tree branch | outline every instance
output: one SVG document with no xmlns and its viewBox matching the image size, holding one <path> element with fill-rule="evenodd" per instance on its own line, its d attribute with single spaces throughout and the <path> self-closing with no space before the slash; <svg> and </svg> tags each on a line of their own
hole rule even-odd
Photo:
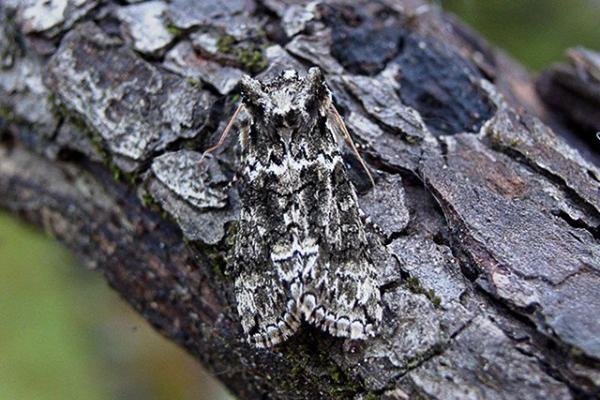
<svg viewBox="0 0 600 400">
<path fill-rule="evenodd" d="M 89 267 L 99 270 L 119 293 L 159 331 L 188 350 L 241 398 L 562 398 L 588 398 L 600 394 L 600 292 L 600 171 L 540 120 L 555 123 L 554 114 L 539 101 L 529 76 L 516 64 L 438 8 L 415 1 L 346 2 L 311 5 L 298 1 L 154 1 L 129 5 L 91 0 L 76 5 L 71 2 L 58 14 L 15 1 L 0 4 L 0 204 L 66 243 Z M 209 162 L 197 165 L 203 150 L 213 144 L 237 101 L 236 84 L 245 72 L 265 78 L 284 68 L 302 69 L 314 64 L 325 70 L 335 102 L 358 146 L 378 178 L 372 190 L 363 171 L 348 157 L 349 171 L 361 195 L 361 208 L 378 225 L 389 256 L 381 258 L 381 287 L 385 307 L 384 324 L 376 337 L 361 343 L 334 338 L 305 325 L 291 340 L 272 350 L 258 350 L 245 343 L 232 298 L 232 277 L 226 272 L 227 254 L 234 239 L 239 202 L 233 177 L 237 168 L 235 139 Z"/>
</svg>

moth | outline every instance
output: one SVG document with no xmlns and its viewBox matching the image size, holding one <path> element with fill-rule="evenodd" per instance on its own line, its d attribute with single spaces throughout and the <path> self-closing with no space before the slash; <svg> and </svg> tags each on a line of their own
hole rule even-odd
<svg viewBox="0 0 600 400">
<path fill-rule="evenodd" d="M 259 347 L 271 347 L 287 339 L 297 331 L 303 321 L 316 326 L 334 336 L 361 340 L 374 335 L 382 317 L 380 293 L 377 283 L 377 271 L 372 259 L 365 227 L 361 219 L 356 193 L 349 179 L 335 136 L 341 133 L 351 145 L 363 166 L 368 171 L 356 150 L 342 119 L 332 103 L 332 96 L 319 69 L 311 68 L 305 77 L 300 77 L 296 71 L 288 70 L 269 82 L 261 82 L 245 76 L 241 83 L 242 100 L 216 145 L 206 151 L 210 152 L 221 145 L 241 110 L 246 109 L 249 123 L 240 131 L 241 161 L 238 185 L 241 203 L 239 228 L 232 255 L 232 272 L 235 277 L 234 290 L 242 327 L 250 342 Z"/>
</svg>

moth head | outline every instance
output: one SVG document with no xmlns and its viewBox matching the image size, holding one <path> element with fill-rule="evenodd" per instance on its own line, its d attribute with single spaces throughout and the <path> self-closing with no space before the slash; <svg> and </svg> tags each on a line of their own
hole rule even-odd
<svg viewBox="0 0 600 400">
<path fill-rule="evenodd" d="M 317 67 L 313 67 L 308 70 L 307 81 L 308 81 L 311 93 L 322 97 L 328 95 L 328 90 L 326 86 L 325 78 L 321 69 Z"/>
<path fill-rule="evenodd" d="M 296 71 L 292 70 L 283 71 L 279 76 L 270 81 L 263 83 L 245 75 L 241 82 L 241 91 L 244 104 L 254 119 L 261 119 L 285 126 L 294 126 L 303 120 L 310 120 L 316 113 L 323 112 L 331 102 L 331 95 L 326 86 L 324 76 L 319 68 L 311 68 L 305 77 L 300 77 Z"/>
<path fill-rule="evenodd" d="M 263 89 L 261 82 L 254 79 L 249 76 L 245 75 L 242 79 L 240 84 L 241 90 L 241 94 L 243 101 L 247 106 L 256 107 L 260 106 L 262 107 L 261 103 L 263 103 L 266 96 L 266 94 Z"/>
</svg>

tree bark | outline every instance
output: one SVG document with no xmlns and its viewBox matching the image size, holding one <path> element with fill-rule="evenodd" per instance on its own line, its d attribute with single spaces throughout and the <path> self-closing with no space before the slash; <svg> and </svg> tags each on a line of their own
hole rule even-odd
<svg viewBox="0 0 600 400">
<path fill-rule="evenodd" d="M 310 3 L 296 0 L 156 1 L 131 4 L 98 0 L 34 3 L 6 0 L 0 6 L 0 205 L 37 225 L 66 244 L 88 266 L 101 272 L 112 287 L 159 331 L 186 349 L 225 383 L 239 398 L 544 399 L 592 398 L 600 395 L 600 172 L 593 152 L 579 152 L 554 132 L 573 134 L 537 96 L 532 79 L 520 66 L 450 16 L 418 0 L 394 0 Z M 314 64 L 324 69 L 336 103 L 378 182 L 373 189 L 349 156 L 349 169 L 366 215 L 378 226 L 389 257 L 381 262 L 381 289 L 385 307 L 384 322 L 376 337 L 360 343 L 334 338 L 306 325 L 289 341 L 271 350 L 258 350 L 245 343 L 234 305 L 226 258 L 234 236 L 239 206 L 234 178 L 238 157 L 235 137 L 202 167 L 196 163 L 203 149 L 214 143 L 239 98 L 236 86 L 244 72 L 266 79 L 284 68 L 305 69 Z"/>
</svg>

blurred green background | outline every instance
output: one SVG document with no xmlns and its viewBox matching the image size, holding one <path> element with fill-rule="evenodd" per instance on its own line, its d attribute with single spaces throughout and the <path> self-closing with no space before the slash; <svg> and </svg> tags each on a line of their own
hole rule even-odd
<svg viewBox="0 0 600 400">
<path fill-rule="evenodd" d="M 64 247 L 38 230 L 24 224 L 6 213 L 0 212 L 0 400 L 168 400 L 225 399 L 230 398 L 218 382 L 210 376 L 186 353 L 151 329 L 116 293 L 110 289 L 99 274 L 82 268 Z"/>
<path fill-rule="evenodd" d="M 563 53 L 566 48 L 579 45 L 600 51 L 600 0 L 442 0 L 438 2 L 443 8 L 456 14 L 467 24 L 479 32 L 491 42 L 506 51 L 532 71 L 540 71 L 554 62 L 563 60 Z"/>
<path fill-rule="evenodd" d="M 24 225 L 5 213 L 0 213 L 0 400 L 48 400 L 61 399 L 98 400 L 105 399 L 128 400 L 144 399 L 148 400 L 231 399 L 218 382 L 209 376 L 188 355 L 156 333 L 107 286 L 99 274 L 81 268 L 63 247 L 39 231 Z M 437 2 L 446 9 L 456 13 L 470 25 L 532 70 L 539 70 L 561 59 L 565 48 L 577 45 L 600 49 L 600 0 L 448 0 Z"/>
</svg>

